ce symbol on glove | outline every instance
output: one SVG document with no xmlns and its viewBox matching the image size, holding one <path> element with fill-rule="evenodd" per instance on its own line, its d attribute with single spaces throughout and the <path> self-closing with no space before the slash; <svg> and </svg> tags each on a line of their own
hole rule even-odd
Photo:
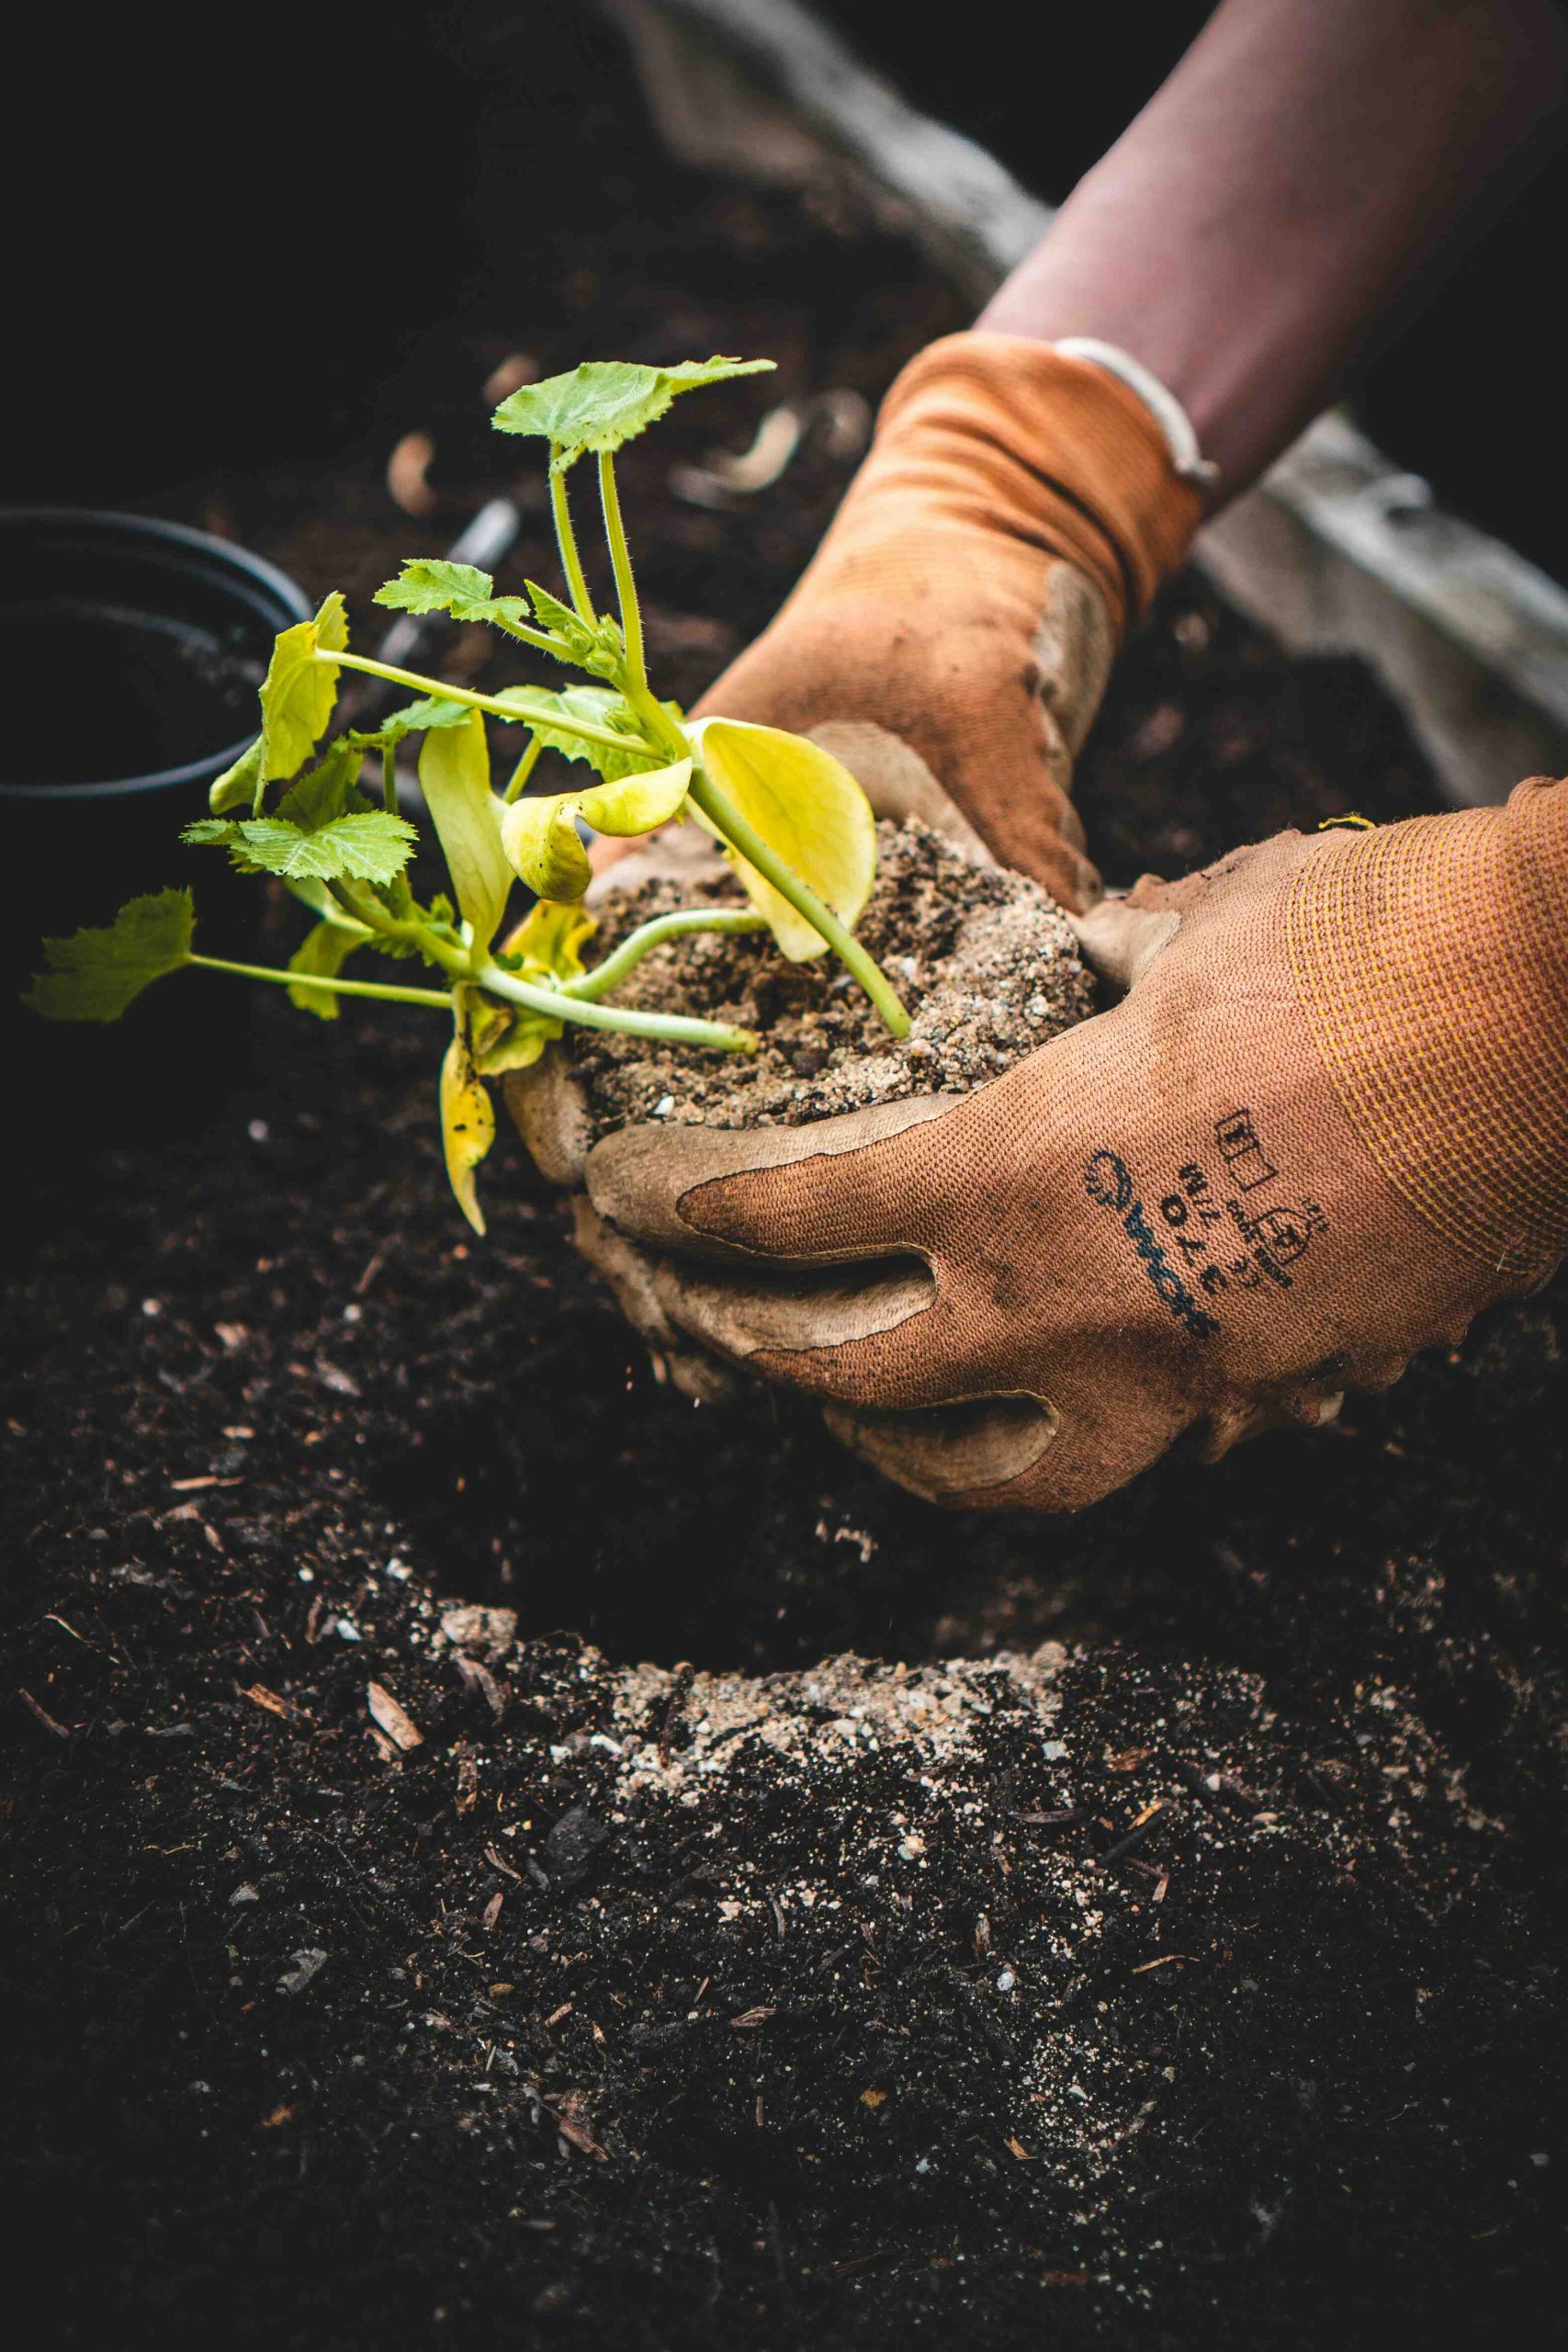
<svg viewBox="0 0 1568 2352">
<path fill-rule="evenodd" d="M 1329 861 L 1354 849 L 1346 837 L 1282 835 L 1176 886 L 1147 881 L 1077 921 L 1086 953 L 1126 990 L 1118 1002 L 966 1096 L 898 1102 L 794 1129 L 626 1128 L 582 1155 L 569 1080 L 543 1075 L 520 1107 L 525 1130 L 549 1173 L 580 1182 L 579 1242 L 684 1388 L 720 1396 L 739 1368 L 818 1398 L 834 1432 L 891 1477 L 926 1498 L 968 1508 L 1077 1509 L 1098 1499 L 1156 1460 L 1183 1430 L 1201 1423 L 1210 1459 L 1259 1429 L 1331 1419 L 1346 1385 L 1387 1386 L 1419 1345 L 1461 1335 L 1479 1305 L 1517 1287 L 1445 1242 L 1382 1174 L 1340 1102 L 1321 1055 L 1292 954 L 1292 913 Z"/>
</svg>

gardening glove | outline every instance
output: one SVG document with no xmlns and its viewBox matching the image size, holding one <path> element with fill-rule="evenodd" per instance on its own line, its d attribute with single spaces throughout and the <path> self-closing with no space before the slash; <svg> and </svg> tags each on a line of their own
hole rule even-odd
<svg viewBox="0 0 1568 2352">
<path fill-rule="evenodd" d="M 926 1497 L 970 1507 L 1079 1508 L 1122 1485 L 1200 1422 L 1212 1457 L 1258 1428 L 1331 1418 L 1344 1386 L 1386 1387 L 1419 1347 L 1461 1338 L 1480 1307 L 1541 1282 L 1568 1243 L 1568 783 L 1521 785 L 1506 806 L 1309 838 L 1287 832 L 1176 886 L 1148 882 L 1090 917 L 1131 986 L 1124 1000 L 965 1097 L 898 1102 L 817 1125 L 743 1132 L 637 1126 L 609 1136 L 587 1157 L 585 1216 L 632 1264 L 646 1313 L 686 1346 L 822 1398 L 837 1433 L 890 1476 Z"/>
<path fill-rule="evenodd" d="M 905 805 L 918 805 L 918 779 L 935 780 L 998 858 L 1040 880 L 1069 910 L 1087 909 L 1101 893 L 1069 795 L 1073 760 L 1097 711 L 1115 650 L 1186 549 L 1200 515 L 1198 493 L 1177 471 L 1169 426 L 1109 368 L 1025 338 L 966 332 L 933 344 L 904 369 L 884 400 L 874 444 L 814 560 L 776 617 L 702 699 L 697 715 L 720 715 L 810 734 L 854 772 L 874 803 L 894 771 Z M 1174 411 L 1163 390 L 1147 379 L 1148 397 Z"/>
</svg>

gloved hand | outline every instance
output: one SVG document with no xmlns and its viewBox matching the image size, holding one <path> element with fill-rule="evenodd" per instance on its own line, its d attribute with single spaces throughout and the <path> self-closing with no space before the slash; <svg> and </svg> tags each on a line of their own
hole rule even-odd
<svg viewBox="0 0 1568 2352">
<path fill-rule="evenodd" d="M 588 1222 L 650 1329 L 824 1399 L 830 1423 L 849 1443 L 916 1492 L 962 1505 L 1062 1510 L 1088 1504 L 1137 1474 L 1190 1424 L 1206 1421 L 1211 1455 L 1261 1427 L 1330 1418 L 1345 1385 L 1387 1386 L 1417 1348 L 1461 1336 L 1482 1306 L 1536 1286 L 1568 1245 L 1568 783 L 1521 785 L 1507 804 L 1356 833 L 1280 836 L 1179 885 L 1146 884 L 1088 919 L 1131 988 L 1123 1001 L 966 1097 L 900 1102 L 791 1130 L 627 1129 L 603 1141 L 587 1159 Z"/>
<path fill-rule="evenodd" d="M 902 372 L 882 404 L 874 443 L 812 562 L 774 621 L 705 696 L 697 710 L 813 734 L 852 769 L 875 803 L 895 782 L 904 806 L 919 806 L 919 777 L 933 778 L 998 859 L 1041 880 L 1069 910 L 1091 906 L 1100 888 L 1068 797 L 1073 759 L 1097 711 L 1115 650 L 1185 550 L 1200 515 L 1198 494 L 1176 471 L 1164 433 L 1142 398 L 1101 366 L 1025 338 L 967 332 L 933 344 Z"/>
</svg>

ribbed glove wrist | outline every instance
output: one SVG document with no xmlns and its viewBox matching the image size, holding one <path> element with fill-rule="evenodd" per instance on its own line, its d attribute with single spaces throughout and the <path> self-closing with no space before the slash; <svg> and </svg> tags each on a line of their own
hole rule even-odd
<svg viewBox="0 0 1568 2352">
<path fill-rule="evenodd" d="M 1542 1278 L 1568 1247 L 1568 784 L 1538 778 L 1519 785 L 1506 806 L 1423 819 L 1341 838 L 1301 869 L 1286 913 L 1290 958 L 1301 1002 L 1337 1095 L 1371 1159 L 1429 1226 L 1500 1277 Z"/>
<path fill-rule="evenodd" d="M 844 555 L 886 498 L 919 498 L 931 514 L 1004 532 L 1018 543 L 1069 561 L 1096 585 L 1120 637 L 1143 617 L 1161 582 L 1183 558 L 1201 515 L 1194 486 L 1178 478 L 1161 426 L 1136 392 L 1104 368 L 1028 338 L 965 332 L 925 348 L 904 370 L 885 398 L 874 447 L 829 542 Z"/>
</svg>

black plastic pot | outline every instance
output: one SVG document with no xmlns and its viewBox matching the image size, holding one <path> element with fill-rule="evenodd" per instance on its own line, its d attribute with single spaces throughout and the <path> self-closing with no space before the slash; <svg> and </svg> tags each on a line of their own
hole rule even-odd
<svg viewBox="0 0 1568 2352">
<path fill-rule="evenodd" d="M 117 1126 L 144 1130 L 148 1118 L 165 1122 L 204 1070 L 233 1069 L 248 1017 L 240 988 L 186 974 L 160 983 L 112 1029 L 45 1024 L 17 1004 L 42 936 L 107 921 L 129 897 L 178 884 L 196 889 L 202 944 L 243 957 L 255 949 L 262 893 L 232 875 L 220 854 L 181 846 L 180 826 L 206 811 L 206 788 L 255 734 L 257 688 L 276 634 L 310 615 L 304 595 L 277 568 L 213 536 L 150 517 L 55 508 L 0 510 L 0 675 L 7 720 L 0 735 L 0 810 L 8 888 L 0 1023 L 12 1069 L 47 1088 L 53 1109 L 90 1096 Z"/>
</svg>

